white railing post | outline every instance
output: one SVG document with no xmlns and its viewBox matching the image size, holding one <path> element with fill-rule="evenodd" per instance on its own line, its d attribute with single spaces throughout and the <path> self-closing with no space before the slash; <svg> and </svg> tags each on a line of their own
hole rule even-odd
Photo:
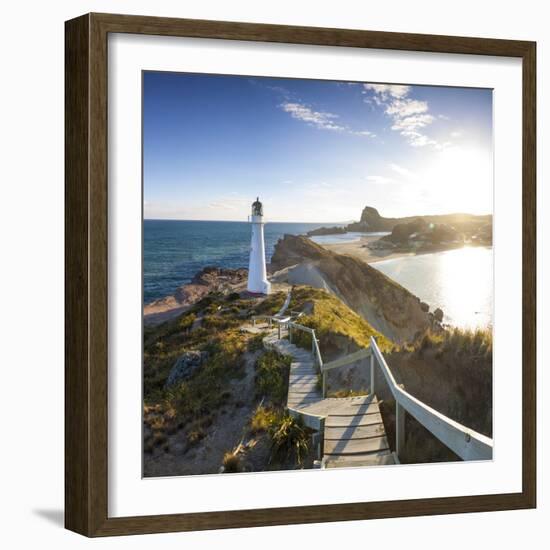
<svg viewBox="0 0 550 550">
<path fill-rule="evenodd" d="M 370 390 L 371 395 L 373 395 L 375 390 L 375 359 L 374 354 L 375 353 L 371 352 L 370 359 Z"/>
<path fill-rule="evenodd" d="M 312 341 L 311 344 L 311 352 L 314 359 L 314 361 L 316 361 L 315 344 L 315 331 L 313 330 L 311 334 Z"/>
<path fill-rule="evenodd" d="M 395 451 L 399 459 L 400 458 L 405 444 L 405 419 L 406 411 L 396 400 L 395 419 L 395 431 L 396 429 Z"/>
<path fill-rule="evenodd" d="M 326 396 L 326 373 L 324 372 L 322 372 L 322 397 L 325 398 Z"/>
<path fill-rule="evenodd" d="M 289 343 L 292 344 L 292 326 L 290 322 L 288 326 L 289 336 Z"/>
</svg>

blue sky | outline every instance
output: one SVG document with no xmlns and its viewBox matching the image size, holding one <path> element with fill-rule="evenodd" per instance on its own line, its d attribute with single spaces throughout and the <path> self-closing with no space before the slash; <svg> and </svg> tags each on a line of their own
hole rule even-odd
<svg viewBox="0 0 550 550">
<path fill-rule="evenodd" d="M 393 216 L 455 212 L 492 213 L 492 90 L 387 84 L 357 83 L 197 74 L 146 72 L 143 79 L 144 205 L 145 219 L 247 220 L 252 200 L 259 194 L 268 221 L 345 222 L 358 219 L 364 205 L 376 206 L 382 215 Z"/>
</svg>

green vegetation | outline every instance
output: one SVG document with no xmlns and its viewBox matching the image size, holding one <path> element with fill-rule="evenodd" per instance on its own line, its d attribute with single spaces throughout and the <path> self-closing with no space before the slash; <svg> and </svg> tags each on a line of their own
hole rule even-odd
<svg viewBox="0 0 550 550">
<path fill-rule="evenodd" d="M 271 294 L 265 299 L 257 305 L 252 314 L 259 315 L 275 315 L 282 307 L 285 301 L 286 297 L 286 293 L 282 292 L 276 292 Z"/>
<path fill-rule="evenodd" d="M 386 355 L 386 359 L 398 383 L 403 383 L 407 391 L 425 403 L 452 419 L 487 436 L 492 437 L 492 329 L 464 330 L 456 328 L 436 334 L 427 333 L 410 345 L 402 347 Z M 417 422 L 408 415 L 406 428 L 407 438 L 402 460 L 407 463 L 434 461 L 456 460 L 458 458 Z M 394 406 L 392 396 L 385 392 L 384 385 L 379 385 L 377 392 L 379 398 L 383 400 L 382 411 L 389 441 L 392 441 L 394 428 Z"/>
<path fill-rule="evenodd" d="M 336 297 L 323 290 L 305 286 L 298 286 L 293 289 L 290 305 L 291 310 L 305 311 L 309 312 L 298 319 L 299 324 L 315 329 L 316 335 L 320 342 L 321 351 L 324 357 L 326 348 L 331 348 L 331 342 L 334 346 L 338 340 L 345 340 L 352 343 L 357 348 L 370 346 L 370 336 L 376 337 L 377 342 L 382 351 L 390 351 L 393 347 L 392 342 L 376 330 L 365 320 L 348 307 Z M 302 331 L 293 331 L 293 343 L 309 350 L 311 349 L 311 335 Z"/>
<path fill-rule="evenodd" d="M 248 351 L 252 353 L 260 351 L 264 349 L 263 346 L 263 339 L 266 335 L 268 333 L 263 332 L 258 334 L 251 337 L 248 341 Z"/>
<path fill-rule="evenodd" d="M 281 409 L 277 409 L 272 407 L 266 407 L 260 404 L 256 409 L 250 421 L 250 431 L 254 434 L 267 431 L 275 425 L 276 425 L 281 416 Z"/>
<path fill-rule="evenodd" d="M 272 455 L 271 460 L 293 460 L 300 466 L 304 465 L 304 461 L 310 450 L 311 435 L 312 431 L 303 425 L 301 418 L 296 419 L 288 414 L 284 414 L 278 421 L 271 426 L 269 431 L 272 443 Z"/>
<path fill-rule="evenodd" d="M 224 473 L 237 473 L 243 471 L 242 461 L 239 454 L 240 445 L 237 449 L 225 453 L 223 459 Z"/>
<path fill-rule="evenodd" d="M 280 354 L 275 351 L 267 351 L 259 357 L 256 363 L 256 376 L 255 380 L 257 396 L 265 398 L 274 405 L 284 406 L 288 391 L 288 383 L 291 358 Z"/>
</svg>

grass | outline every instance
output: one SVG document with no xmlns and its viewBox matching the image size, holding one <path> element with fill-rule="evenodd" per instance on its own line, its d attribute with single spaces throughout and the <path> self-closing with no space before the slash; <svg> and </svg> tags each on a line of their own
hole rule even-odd
<svg viewBox="0 0 550 550">
<path fill-rule="evenodd" d="M 250 421 L 250 429 L 251 433 L 255 434 L 268 431 L 271 427 L 275 425 L 280 417 L 281 413 L 280 411 L 272 407 L 266 407 L 262 405 L 258 405 Z"/>
<path fill-rule="evenodd" d="M 271 460 L 275 459 L 285 461 L 293 460 L 301 467 L 310 450 L 311 440 L 311 431 L 303 425 L 301 418 L 296 419 L 288 414 L 284 414 L 269 429 L 272 445 L 272 455 Z"/>
<path fill-rule="evenodd" d="M 275 315 L 282 307 L 285 301 L 286 297 L 286 293 L 281 291 L 270 294 L 255 307 L 252 312 L 255 315 Z"/>
<path fill-rule="evenodd" d="M 242 463 L 241 459 L 238 453 L 234 451 L 230 451 L 225 453 L 223 459 L 224 473 L 237 473 L 243 471 Z"/>
<path fill-rule="evenodd" d="M 251 337 L 248 341 L 248 346 L 247 344 L 248 351 L 253 353 L 256 352 L 260 351 L 264 349 L 263 344 L 263 339 L 266 335 L 266 333 L 260 333 Z"/>
<path fill-rule="evenodd" d="M 316 335 L 320 342 L 321 352 L 324 358 L 326 352 L 330 352 L 332 347 L 344 347 L 349 344 L 356 349 L 370 346 L 370 337 L 374 335 L 381 350 L 386 351 L 393 349 L 393 343 L 375 329 L 365 320 L 348 307 L 336 297 L 323 290 L 305 286 L 297 286 L 293 290 L 290 306 L 290 310 L 307 311 L 309 312 L 299 318 L 299 324 L 315 329 Z M 293 335 L 293 343 L 311 351 L 311 335 L 302 331 L 294 330 Z"/>
<path fill-rule="evenodd" d="M 256 374 L 255 381 L 257 396 L 267 399 L 272 404 L 281 406 L 285 403 L 288 391 L 288 382 L 291 358 L 270 350 L 262 354 L 258 359 L 256 363 Z"/>
<path fill-rule="evenodd" d="M 398 383 L 404 383 L 406 391 L 443 414 L 469 428 L 488 436 L 492 436 L 492 329 L 463 330 L 455 328 L 439 334 L 427 333 L 411 345 L 402 347 L 385 357 Z M 402 462 L 418 462 L 456 460 L 455 456 L 413 419 L 407 415 L 407 440 Z M 384 387 L 379 385 L 377 392 L 379 398 L 384 399 L 383 414 L 389 439 L 393 438 L 394 406 L 392 397 L 384 392 Z"/>
<path fill-rule="evenodd" d="M 179 429 L 186 428 L 186 437 L 189 444 L 195 444 L 203 438 L 213 418 L 233 397 L 229 388 L 231 381 L 244 376 L 244 355 L 247 350 L 247 337 L 238 330 L 243 321 L 239 321 L 236 314 L 227 310 L 228 306 L 244 316 L 248 316 L 254 300 L 246 300 L 234 295 L 226 297 L 217 293 L 211 293 L 196 304 L 187 312 L 174 319 L 154 327 L 146 327 L 144 337 L 144 374 L 143 381 L 144 403 L 144 422 L 151 430 L 153 435 L 159 433 L 171 435 Z M 208 351 L 208 357 L 198 370 L 188 379 L 172 387 L 165 387 L 166 380 L 177 359 L 188 350 Z"/>
</svg>

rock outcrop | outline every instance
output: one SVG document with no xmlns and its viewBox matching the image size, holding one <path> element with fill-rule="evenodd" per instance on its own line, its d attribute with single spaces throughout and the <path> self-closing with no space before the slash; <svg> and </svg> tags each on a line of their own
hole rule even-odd
<svg viewBox="0 0 550 550">
<path fill-rule="evenodd" d="M 193 277 L 192 281 L 177 288 L 174 294 L 154 301 L 144 306 L 144 324 L 155 324 L 165 321 L 178 315 L 212 291 L 223 292 L 230 292 L 244 289 L 247 279 L 248 269 L 227 269 L 216 267 L 206 267 Z"/>
<path fill-rule="evenodd" d="M 411 341 L 427 330 L 440 331 L 440 325 L 419 298 L 371 266 L 356 258 L 335 253 L 320 246 L 303 236 L 287 235 L 277 243 L 272 260 L 272 268 L 279 271 L 274 277 L 285 277 L 293 284 L 304 284 L 320 288 L 324 288 L 338 297 L 349 307 L 365 319 L 377 330 L 393 341 L 400 343 Z"/>
<path fill-rule="evenodd" d="M 168 388 L 188 379 L 194 374 L 208 357 L 208 353 L 203 351 L 188 351 L 184 353 L 177 359 L 168 376 L 165 383 L 165 388 Z"/>
</svg>

